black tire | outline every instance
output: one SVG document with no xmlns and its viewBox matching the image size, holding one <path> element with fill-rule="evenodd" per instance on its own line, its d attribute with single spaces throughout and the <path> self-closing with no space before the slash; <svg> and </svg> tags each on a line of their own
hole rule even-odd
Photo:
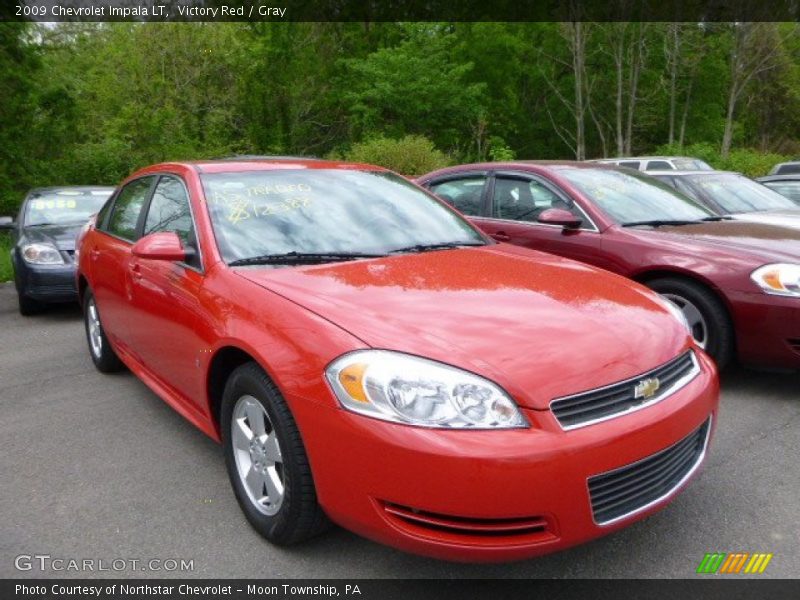
<svg viewBox="0 0 800 600">
<path fill-rule="evenodd" d="M 86 289 L 83 302 L 84 322 L 87 341 L 90 356 L 96 368 L 103 373 L 110 373 L 119 371 L 123 369 L 124 365 L 118 357 L 110 344 L 101 323 L 97 306 L 93 294 L 90 289 Z M 97 330 L 99 341 L 99 348 L 95 349 L 92 340 L 92 333 L 90 332 L 91 310 L 95 311 L 97 318 Z"/>
<path fill-rule="evenodd" d="M 277 388 L 261 368 L 256 363 L 248 363 L 239 367 L 230 375 L 224 390 L 221 409 L 221 428 L 226 466 L 237 501 L 252 527 L 268 540 L 277 545 L 291 545 L 307 540 L 325 531 L 331 525 L 318 502 L 308 458 L 298 429 L 288 406 Z M 276 513 L 272 515 L 260 511 L 243 484 L 236 461 L 232 430 L 234 410 L 240 400 L 245 401 L 259 402 L 268 417 L 266 426 L 270 435 L 275 434 L 279 445 L 281 458 L 280 471 L 283 481 L 283 495 Z"/>
<path fill-rule="evenodd" d="M 32 316 L 43 312 L 45 305 L 42 303 L 26 296 L 20 292 L 18 292 L 18 301 L 19 313 L 23 316 Z"/>
<path fill-rule="evenodd" d="M 705 350 L 715 361 L 720 370 L 726 367 L 734 357 L 735 351 L 735 335 L 734 328 L 726 308 L 719 298 L 710 290 L 702 284 L 690 280 L 674 277 L 666 277 L 649 281 L 646 285 L 657 293 L 690 302 L 696 307 L 701 314 L 707 326 L 707 340 L 705 344 Z"/>
</svg>

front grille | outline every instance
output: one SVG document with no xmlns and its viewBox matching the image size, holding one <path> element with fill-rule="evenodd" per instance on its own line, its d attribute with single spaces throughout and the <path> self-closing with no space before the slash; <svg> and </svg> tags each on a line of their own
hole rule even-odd
<svg viewBox="0 0 800 600">
<path fill-rule="evenodd" d="M 598 525 L 605 525 L 644 509 L 668 496 L 686 480 L 702 461 L 704 455 L 710 429 L 710 417 L 704 424 L 688 436 L 665 450 L 630 465 L 589 478 L 588 483 L 594 520 Z"/>
<path fill-rule="evenodd" d="M 461 543 L 468 542 L 476 544 L 491 544 L 537 542 L 556 538 L 551 526 L 545 517 L 537 516 L 510 518 L 477 518 L 440 514 L 386 502 L 382 506 L 389 520 L 412 534 L 424 536 L 434 535 L 439 538 Z"/>
<path fill-rule="evenodd" d="M 553 400 L 550 406 L 553 413 L 563 429 L 567 430 L 589 425 L 633 411 L 655 403 L 675 392 L 685 385 L 699 373 L 699 367 L 693 352 L 690 350 L 662 366 L 631 379 L 593 390 L 566 397 Z M 645 397 L 637 393 L 637 386 L 647 380 L 657 380 L 659 387 L 651 397 Z"/>
</svg>

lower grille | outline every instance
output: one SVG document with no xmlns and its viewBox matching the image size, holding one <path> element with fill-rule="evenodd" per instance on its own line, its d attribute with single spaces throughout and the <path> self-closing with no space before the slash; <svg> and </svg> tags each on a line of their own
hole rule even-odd
<svg viewBox="0 0 800 600">
<path fill-rule="evenodd" d="M 703 460 L 710 429 L 711 417 L 704 424 L 688 436 L 665 450 L 630 465 L 589 478 L 588 483 L 594 519 L 597 524 L 605 525 L 644 509 L 668 496 L 682 484 L 695 470 Z"/>
<path fill-rule="evenodd" d="M 512 518 L 475 518 L 446 515 L 425 511 L 390 503 L 384 503 L 383 509 L 392 522 L 417 535 L 433 535 L 449 538 L 453 541 L 467 541 L 489 544 L 510 542 L 513 538 L 516 543 L 542 541 L 555 538 L 547 519 L 539 516 Z"/>
<path fill-rule="evenodd" d="M 54 284 L 48 285 L 44 284 L 40 285 L 30 286 L 26 291 L 29 295 L 44 296 L 65 296 L 77 293 L 76 292 L 75 285 L 70 283 L 71 284 Z"/>
<path fill-rule="evenodd" d="M 676 392 L 694 378 L 699 372 L 699 367 L 693 352 L 689 350 L 680 356 L 657 368 L 633 378 L 601 388 L 553 400 L 550 406 L 554 415 L 563 429 L 567 430 L 589 425 L 635 411 L 655 403 Z M 646 392 L 638 388 L 644 385 L 653 386 Z"/>
</svg>

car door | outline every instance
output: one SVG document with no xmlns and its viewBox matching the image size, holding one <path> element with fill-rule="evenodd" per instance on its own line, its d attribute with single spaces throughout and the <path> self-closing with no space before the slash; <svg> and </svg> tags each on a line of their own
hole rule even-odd
<svg viewBox="0 0 800 600">
<path fill-rule="evenodd" d="M 154 176 L 146 176 L 133 180 L 122 187 L 110 205 L 110 212 L 102 221 L 98 222 L 96 230 L 89 242 L 89 253 L 90 267 L 93 290 L 105 332 L 115 344 L 128 351 L 130 343 L 130 303 L 132 292 L 131 286 L 132 282 L 130 267 L 132 245 L 138 239 L 139 225 L 143 215 L 143 211 L 155 180 Z"/>
<path fill-rule="evenodd" d="M 197 368 L 196 359 L 209 342 L 201 337 L 206 313 L 199 302 L 204 279 L 203 264 L 187 188 L 180 176 L 169 174 L 159 176 L 146 211 L 142 226 L 142 236 L 158 232 L 176 232 L 187 252 L 187 260 L 182 263 L 134 257 L 130 261 L 130 271 L 132 276 L 131 319 L 135 326 L 130 333 L 131 349 L 141 363 L 198 410 L 202 410 L 199 400 L 203 397 L 203 380 Z"/>
<path fill-rule="evenodd" d="M 564 192 L 546 179 L 531 174 L 514 172 L 499 172 L 494 174 L 488 186 L 488 208 L 490 216 L 480 219 L 479 226 L 496 239 L 604 267 L 608 266 L 609 260 L 602 248 L 602 235 L 586 213 Z M 541 213 L 550 208 L 567 210 L 583 221 L 579 229 L 566 229 L 560 226 L 540 223 L 536 221 Z"/>
</svg>

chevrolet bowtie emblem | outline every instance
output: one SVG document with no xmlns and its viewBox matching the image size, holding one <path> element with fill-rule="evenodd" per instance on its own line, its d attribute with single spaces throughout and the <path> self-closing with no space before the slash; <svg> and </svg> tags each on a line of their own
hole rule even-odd
<svg viewBox="0 0 800 600">
<path fill-rule="evenodd" d="M 634 397 L 637 399 L 641 398 L 645 399 L 652 398 L 660 388 L 661 384 L 658 378 L 655 377 L 642 380 L 637 383 L 634 389 Z"/>
</svg>

